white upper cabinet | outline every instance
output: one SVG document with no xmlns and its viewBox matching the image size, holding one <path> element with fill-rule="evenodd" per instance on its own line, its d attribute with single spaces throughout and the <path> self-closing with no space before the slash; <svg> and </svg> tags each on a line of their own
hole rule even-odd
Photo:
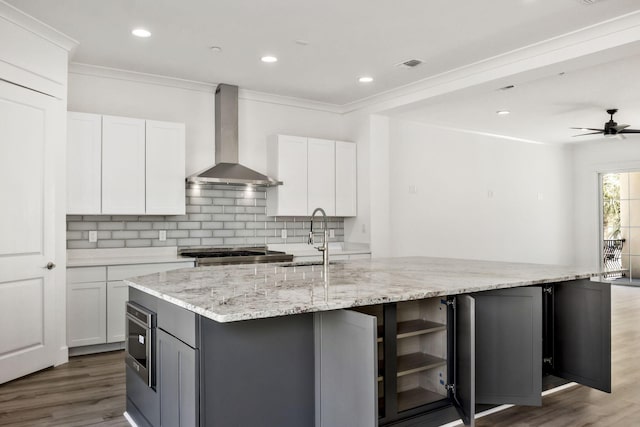
<svg viewBox="0 0 640 427">
<path fill-rule="evenodd" d="M 102 214 L 145 214 L 145 120 L 111 116 L 103 116 L 102 149 Z"/>
<path fill-rule="evenodd" d="M 146 213 L 163 214 L 185 214 L 185 126 L 181 123 L 174 123 L 146 120 Z"/>
<path fill-rule="evenodd" d="M 67 214 L 136 214 L 178 215 L 185 213 L 185 124 L 120 117 L 68 112 L 67 174 Z"/>
<path fill-rule="evenodd" d="M 356 216 L 357 212 L 357 159 L 356 144 L 351 142 L 335 141 L 335 190 L 336 194 L 335 205 L 335 216 L 344 217 Z"/>
<path fill-rule="evenodd" d="M 307 138 L 283 135 L 279 135 L 268 141 L 267 175 L 284 182 L 282 186 L 269 187 L 267 191 L 267 215 L 272 216 L 288 215 L 293 216 L 307 216 Z"/>
<path fill-rule="evenodd" d="M 269 187 L 267 191 L 267 216 L 310 216 L 315 208 L 323 208 L 328 216 L 355 216 L 357 203 L 356 184 L 356 143 L 313 138 L 278 135 L 271 138 L 268 143 L 267 174 L 283 182 L 281 186 Z"/>
<path fill-rule="evenodd" d="M 328 216 L 336 216 L 336 197 L 335 186 L 336 182 L 335 169 L 335 141 L 311 138 L 308 138 L 307 173 L 307 214 L 312 214 L 315 208 L 321 207 Z"/>
<path fill-rule="evenodd" d="M 102 116 L 94 114 L 68 112 L 67 141 L 67 214 L 93 214 L 101 212 L 101 172 Z"/>
</svg>

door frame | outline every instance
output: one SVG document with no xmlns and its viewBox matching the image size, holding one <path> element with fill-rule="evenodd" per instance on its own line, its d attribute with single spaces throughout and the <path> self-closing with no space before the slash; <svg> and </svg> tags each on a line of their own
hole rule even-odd
<svg viewBox="0 0 640 427">
<path fill-rule="evenodd" d="M 604 252 L 603 247 L 604 236 L 603 231 L 603 221 L 604 217 L 603 210 L 603 205 L 604 201 L 603 196 L 603 182 L 602 177 L 606 174 L 614 174 L 640 172 L 640 162 L 626 162 L 613 165 L 601 165 L 596 167 L 595 172 L 597 184 L 597 201 L 598 205 L 597 210 L 597 243 L 598 265 L 599 271 L 603 272 L 604 268 L 603 261 Z M 604 280 L 602 274 L 601 276 L 602 280 Z"/>
</svg>

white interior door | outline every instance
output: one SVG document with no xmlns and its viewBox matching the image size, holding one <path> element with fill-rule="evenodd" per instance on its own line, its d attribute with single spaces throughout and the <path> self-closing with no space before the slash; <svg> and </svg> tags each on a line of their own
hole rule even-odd
<svg viewBox="0 0 640 427">
<path fill-rule="evenodd" d="M 0 384 L 54 364 L 56 354 L 55 349 L 54 271 L 46 268 L 47 263 L 54 261 L 55 249 L 54 238 L 55 214 L 54 145 L 50 140 L 56 136 L 58 101 L 54 98 L 0 80 L 0 193 L 2 200 L 0 217 Z"/>
</svg>

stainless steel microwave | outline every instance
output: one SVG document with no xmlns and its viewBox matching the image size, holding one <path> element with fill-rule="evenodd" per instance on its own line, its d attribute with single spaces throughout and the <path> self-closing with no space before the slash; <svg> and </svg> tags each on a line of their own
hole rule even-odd
<svg viewBox="0 0 640 427">
<path fill-rule="evenodd" d="M 155 314 L 147 309 L 132 302 L 127 302 L 126 307 L 126 353 L 125 362 L 133 371 L 138 376 L 146 383 L 148 387 L 155 387 L 155 381 L 154 363 L 155 357 Z"/>
</svg>

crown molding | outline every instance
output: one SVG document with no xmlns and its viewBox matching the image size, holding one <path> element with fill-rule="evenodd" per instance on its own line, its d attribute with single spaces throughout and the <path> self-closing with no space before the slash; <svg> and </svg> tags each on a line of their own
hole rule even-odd
<svg viewBox="0 0 640 427">
<path fill-rule="evenodd" d="M 279 105 L 299 108 L 337 114 L 342 114 L 343 108 L 339 105 L 299 98 L 278 95 L 244 89 L 240 89 L 239 94 L 239 98 L 242 99 Z"/>
<path fill-rule="evenodd" d="M 69 74 L 73 74 L 127 81 L 169 87 L 213 93 L 216 85 L 212 83 L 201 82 L 159 75 L 119 69 L 108 67 L 74 62 L 69 65 Z"/>
<path fill-rule="evenodd" d="M 0 17 L 26 30 L 51 43 L 71 53 L 80 44 L 75 40 L 41 21 L 25 13 L 4 1 L 0 0 Z"/>
<path fill-rule="evenodd" d="M 218 83 L 208 82 L 201 82 L 154 74 L 133 71 L 95 65 L 80 63 L 71 63 L 69 67 L 69 73 L 79 75 L 113 79 L 190 90 L 213 93 Z M 239 93 L 239 99 L 285 106 L 339 114 L 341 113 L 340 106 L 316 101 L 278 95 L 244 89 L 240 88 Z"/>
<path fill-rule="evenodd" d="M 370 113 L 381 112 L 451 92 L 502 78 L 603 52 L 640 41 L 640 10 L 562 35 L 464 66 L 401 87 L 341 106 L 341 113 L 345 114 L 357 111 L 365 111 Z"/>
</svg>

